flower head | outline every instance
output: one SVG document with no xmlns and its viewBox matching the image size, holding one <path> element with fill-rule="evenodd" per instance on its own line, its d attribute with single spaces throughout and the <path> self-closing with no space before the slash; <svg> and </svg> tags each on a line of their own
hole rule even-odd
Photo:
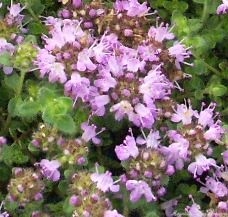
<svg viewBox="0 0 228 217">
<path fill-rule="evenodd" d="M 106 192 L 110 190 L 110 191 L 114 192 L 118 192 L 119 190 L 119 185 L 116 185 L 112 178 L 112 176 L 111 172 L 107 171 L 104 173 L 99 174 L 98 172 L 92 174 L 91 176 L 91 180 L 97 184 L 97 188 L 104 192 Z"/>
<path fill-rule="evenodd" d="M 126 160 L 130 157 L 136 158 L 138 156 L 139 152 L 138 148 L 136 144 L 135 138 L 133 136 L 129 136 L 128 134 L 123 142 L 124 143 L 118 146 L 116 146 L 115 151 L 118 158 L 118 159 L 122 161 L 122 160 Z"/>
<path fill-rule="evenodd" d="M 42 159 L 37 165 L 39 165 L 41 168 L 41 173 L 48 179 L 54 181 L 58 181 L 60 178 L 60 172 L 58 170 L 59 166 L 60 168 L 60 163 L 56 160 L 52 160 L 50 161 L 46 159 Z"/>
<path fill-rule="evenodd" d="M 150 187 L 149 186 L 145 181 L 139 180 L 141 181 L 133 180 L 129 180 L 126 182 L 126 186 L 127 190 L 131 191 L 130 195 L 130 199 L 132 202 L 136 202 L 143 196 L 145 196 L 147 202 L 155 201 L 156 199 L 156 198 L 153 194 Z"/>
<path fill-rule="evenodd" d="M 219 14 L 224 14 L 228 13 L 228 0 L 222 0 L 223 3 L 218 6 L 216 11 L 218 15 Z"/>
</svg>

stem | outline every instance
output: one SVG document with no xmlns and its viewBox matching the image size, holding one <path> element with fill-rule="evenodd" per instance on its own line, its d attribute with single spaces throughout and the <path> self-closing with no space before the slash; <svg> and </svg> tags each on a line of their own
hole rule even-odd
<svg viewBox="0 0 228 217">
<path fill-rule="evenodd" d="M 39 18 L 38 17 L 31 8 L 32 7 L 28 6 L 26 8 L 33 18 L 34 20 L 40 23 L 41 23 Z"/>
<path fill-rule="evenodd" d="M 202 61 L 205 66 L 211 71 L 218 75 L 222 74 L 216 69 L 207 63 L 203 61 Z"/>
<path fill-rule="evenodd" d="M 22 91 L 24 80 L 26 72 L 25 71 L 21 71 L 19 82 L 18 88 L 15 95 L 16 98 L 20 96 Z"/>
<path fill-rule="evenodd" d="M 205 22 L 208 16 L 208 2 L 209 4 L 208 0 L 205 0 L 204 3 L 203 11 L 201 19 L 203 24 Z"/>
<path fill-rule="evenodd" d="M 124 205 L 123 215 L 126 217 L 130 216 L 129 215 L 128 201 L 129 199 L 128 200 L 128 195 L 126 190 L 124 190 L 123 197 L 123 207 Z"/>
</svg>

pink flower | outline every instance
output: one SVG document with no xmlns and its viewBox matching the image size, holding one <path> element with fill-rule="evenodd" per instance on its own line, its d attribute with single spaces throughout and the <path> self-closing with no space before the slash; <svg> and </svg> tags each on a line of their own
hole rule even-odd
<svg viewBox="0 0 228 217">
<path fill-rule="evenodd" d="M 151 128 L 154 122 L 154 120 L 155 120 L 153 115 L 149 108 L 142 104 L 143 103 L 138 103 L 135 107 L 135 111 L 136 113 L 139 117 L 140 123 L 141 121 L 141 126 L 144 128 Z"/>
<path fill-rule="evenodd" d="M 42 161 L 36 165 L 39 165 L 41 168 L 41 173 L 48 179 L 54 181 L 58 181 L 60 178 L 60 172 L 58 171 L 58 167 L 59 168 L 61 164 L 56 160 L 52 160 L 50 161 L 46 159 L 42 159 L 44 160 L 40 160 Z"/>
<path fill-rule="evenodd" d="M 204 215 L 200 209 L 200 206 L 198 204 L 194 203 L 193 202 L 192 206 L 186 208 L 186 210 L 188 214 L 189 217 L 203 217 Z"/>
<path fill-rule="evenodd" d="M 110 101 L 110 99 L 108 95 L 99 95 L 97 96 L 91 101 L 92 107 L 94 114 L 98 115 L 99 116 L 103 116 L 105 113 L 105 105 L 107 105 Z"/>
<path fill-rule="evenodd" d="M 96 130 L 97 127 L 96 126 L 92 124 L 93 125 L 90 125 L 86 122 L 82 124 L 81 127 L 83 131 L 84 131 L 82 135 L 82 138 L 85 142 L 89 142 L 91 139 L 94 144 L 99 144 L 101 142 L 99 138 L 96 136 L 103 131 L 103 130 L 97 133 Z"/>
<path fill-rule="evenodd" d="M 1 147 L 7 143 L 7 139 L 5 137 L 1 136 L 0 137 L 0 147 Z"/>
<path fill-rule="evenodd" d="M 104 216 L 105 217 L 124 217 L 124 216 L 118 213 L 117 210 L 111 210 L 113 211 L 109 210 L 107 211 L 105 211 Z"/>
<path fill-rule="evenodd" d="M 135 17 L 135 16 L 139 17 L 144 16 L 147 14 L 150 9 L 151 8 L 147 7 L 147 3 L 145 2 L 142 4 L 141 4 L 136 0 L 117 0 L 115 4 L 115 8 L 116 10 L 121 12 L 122 11 L 127 11 L 127 15 L 131 17 Z"/>
<path fill-rule="evenodd" d="M 155 131 L 151 130 L 150 131 L 147 137 L 143 138 L 141 137 L 137 137 L 136 142 L 141 145 L 146 144 L 146 147 L 149 148 L 156 148 L 154 149 L 158 148 L 158 147 L 160 143 L 159 139 L 160 139 L 159 131 Z"/>
<path fill-rule="evenodd" d="M 129 136 L 128 134 L 123 142 L 124 143 L 118 146 L 116 146 L 115 151 L 116 154 L 119 160 L 126 160 L 130 157 L 136 158 L 138 156 L 139 152 L 138 148 L 136 144 L 135 138 L 133 136 Z"/>
<path fill-rule="evenodd" d="M 221 182 L 216 180 L 213 178 L 209 177 L 206 181 L 206 187 L 218 197 L 224 197 L 228 195 L 228 190 L 226 186 L 227 185 L 225 185 Z"/>
<path fill-rule="evenodd" d="M 161 42 L 166 39 L 171 40 L 174 38 L 174 34 L 169 31 L 169 27 L 168 24 L 164 25 L 164 23 L 161 23 L 159 27 L 155 27 L 153 26 L 149 29 L 148 34 L 149 37 L 154 39 L 155 40 L 159 42 Z"/>
<path fill-rule="evenodd" d="M 216 14 L 226 14 L 228 11 L 228 0 L 222 0 L 223 4 L 219 5 L 216 12 L 218 13 Z"/>
<path fill-rule="evenodd" d="M 210 166 L 216 166 L 216 161 L 214 159 L 210 158 L 207 159 L 204 155 L 200 154 L 195 157 L 195 159 L 196 161 L 192 163 L 188 166 L 188 171 L 193 174 L 194 174 L 194 178 L 198 177 L 196 176 L 198 175 L 200 176 L 204 172 L 210 169 Z"/>
<path fill-rule="evenodd" d="M 144 195 L 146 199 L 147 202 L 156 201 L 156 197 L 153 194 L 150 187 L 149 186 L 145 181 L 139 180 L 141 181 L 133 180 L 128 180 L 126 183 L 126 189 L 131 191 L 130 195 L 130 199 L 132 202 L 136 202 Z"/>
<path fill-rule="evenodd" d="M 11 7 L 8 8 L 9 12 L 12 17 L 16 17 L 21 14 L 19 13 L 26 7 L 21 8 L 20 3 L 16 4 L 12 4 Z"/>
<path fill-rule="evenodd" d="M 201 107 L 201 109 L 200 113 L 198 117 L 198 124 L 202 125 L 205 129 L 206 126 L 210 126 L 214 123 L 213 116 L 213 112 L 215 108 L 216 104 L 215 103 L 211 103 L 207 108 L 203 110 Z M 203 103 L 203 106 L 202 107 L 205 105 Z"/>
<path fill-rule="evenodd" d="M 223 134 L 224 134 L 224 130 L 221 125 L 221 123 L 222 122 L 218 121 L 216 123 L 210 126 L 208 130 L 204 133 L 204 138 L 209 141 L 214 141 L 218 143 L 222 142 L 220 141 Z"/>
<path fill-rule="evenodd" d="M 180 43 L 175 43 L 173 46 L 168 49 L 170 55 L 174 57 L 175 57 L 175 62 L 177 67 L 180 68 L 180 63 L 185 63 L 185 59 L 190 57 L 191 52 L 189 51 L 188 50 L 185 46 Z"/>
<path fill-rule="evenodd" d="M 197 113 L 194 109 L 193 111 L 191 105 L 189 105 L 189 109 L 186 104 L 178 104 L 174 114 L 172 115 L 171 120 L 174 122 L 178 122 L 182 121 L 183 125 L 186 125 L 191 124 L 192 120 L 192 117 L 197 116 Z"/>
<path fill-rule="evenodd" d="M 97 66 L 92 62 L 90 58 L 92 57 L 91 54 L 91 53 L 88 48 L 84 48 L 78 55 L 77 68 L 80 71 L 86 71 L 86 69 L 87 69 L 91 71 L 95 70 Z"/>
<path fill-rule="evenodd" d="M 119 190 L 119 185 L 116 185 L 112 178 L 112 176 L 111 172 L 107 171 L 104 173 L 100 173 L 102 174 L 97 173 L 93 173 L 91 176 L 91 180 L 97 184 L 97 188 L 104 192 L 106 192 L 110 190 L 110 191 L 114 192 L 118 192 Z"/>
</svg>

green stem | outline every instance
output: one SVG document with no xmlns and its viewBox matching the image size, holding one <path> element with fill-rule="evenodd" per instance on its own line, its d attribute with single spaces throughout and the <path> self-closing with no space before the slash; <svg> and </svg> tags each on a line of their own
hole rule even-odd
<svg viewBox="0 0 228 217">
<path fill-rule="evenodd" d="M 203 61 L 202 61 L 205 66 L 211 71 L 218 75 L 222 74 L 216 69 L 207 63 Z"/>
<path fill-rule="evenodd" d="M 207 19 L 208 15 L 208 4 L 209 6 L 208 2 L 209 4 L 208 0 L 205 0 L 204 3 L 203 11 L 201 19 L 203 24 Z"/>
<path fill-rule="evenodd" d="M 128 202 L 129 198 L 128 200 L 128 195 L 126 190 L 124 190 L 123 197 L 123 207 L 124 205 L 123 214 L 124 216 L 127 217 L 129 216 L 129 211 Z"/>
<path fill-rule="evenodd" d="M 33 18 L 34 20 L 40 23 L 41 23 L 40 20 L 31 8 L 32 7 L 27 6 L 26 8 Z"/>
<path fill-rule="evenodd" d="M 21 94 L 22 90 L 25 77 L 26 71 L 21 71 L 19 82 L 18 89 L 17 88 L 15 96 L 16 98 L 19 97 Z"/>
</svg>

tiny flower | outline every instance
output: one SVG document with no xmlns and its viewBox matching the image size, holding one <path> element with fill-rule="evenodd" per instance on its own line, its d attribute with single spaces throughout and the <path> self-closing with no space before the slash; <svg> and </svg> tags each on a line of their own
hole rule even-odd
<svg viewBox="0 0 228 217">
<path fill-rule="evenodd" d="M 149 29 L 148 34 L 148 36 L 151 38 L 155 38 L 153 39 L 159 42 L 161 42 L 166 39 L 170 40 L 174 38 L 174 34 L 169 31 L 169 27 L 167 23 L 164 27 L 164 23 L 161 23 L 159 27 L 155 27 L 153 26 Z"/>
<path fill-rule="evenodd" d="M 97 183 L 97 188 L 104 192 L 106 192 L 110 190 L 110 191 L 114 192 L 118 192 L 119 190 L 119 185 L 115 185 L 115 182 L 113 181 L 111 172 L 107 171 L 106 172 L 101 174 L 97 173 L 93 173 L 91 176 L 91 179 L 92 181 Z"/>
<path fill-rule="evenodd" d="M 196 111 L 192 110 L 191 104 L 190 106 L 189 104 L 189 109 L 186 104 L 182 104 L 180 105 L 178 104 L 174 114 L 172 115 L 171 120 L 174 122 L 178 122 L 182 121 L 183 125 L 186 125 L 191 124 L 192 120 L 192 117 L 197 115 Z"/>
<path fill-rule="evenodd" d="M 193 174 L 194 174 L 194 178 L 196 178 L 198 174 L 200 176 L 204 172 L 208 170 L 209 170 L 210 166 L 214 166 L 216 165 L 216 161 L 214 159 L 210 158 L 207 159 L 204 155 L 200 154 L 195 157 L 195 159 L 196 161 L 192 163 L 188 166 L 188 171 Z"/>
<path fill-rule="evenodd" d="M 141 180 L 140 181 L 134 180 L 128 180 L 126 183 L 126 188 L 131 191 L 130 195 L 130 199 L 132 202 L 136 202 L 144 195 L 146 199 L 147 202 L 156 201 L 156 197 L 153 194 L 151 190 L 151 189 L 147 183 Z"/>
<path fill-rule="evenodd" d="M 7 143 L 7 141 L 5 137 L 1 136 L 0 137 L 0 147 L 1 147 Z"/>
<path fill-rule="evenodd" d="M 135 138 L 133 136 L 129 136 L 128 134 L 123 142 L 124 143 L 118 146 L 116 146 L 115 151 L 118 158 L 118 159 L 122 161 L 122 160 L 126 160 L 130 157 L 136 158 L 138 156 L 139 152 L 138 148 L 136 144 Z"/>
<path fill-rule="evenodd" d="M 60 168 L 60 163 L 56 160 L 48 161 L 50 160 L 44 159 L 42 160 L 41 161 L 41 162 L 36 165 L 39 165 L 41 168 L 41 173 L 48 179 L 54 181 L 58 181 L 60 178 L 60 172 L 58 170 L 59 166 Z"/>
<path fill-rule="evenodd" d="M 221 182 L 216 180 L 213 178 L 209 177 L 208 179 L 207 177 L 206 183 L 206 187 L 218 197 L 224 197 L 228 195 L 228 190 L 226 186 Z"/>
<path fill-rule="evenodd" d="M 101 142 L 99 138 L 97 137 L 96 136 L 103 131 L 103 129 L 99 132 L 97 134 L 96 129 L 97 127 L 96 126 L 92 124 L 93 125 L 90 125 L 86 122 L 82 124 L 81 127 L 83 131 L 84 131 L 82 135 L 82 139 L 86 142 L 89 142 L 91 139 L 93 143 L 96 144 L 100 144 L 100 142 Z"/>
<path fill-rule="evenodd" d="M 222 0 L 223 4 L 219 5 L 216 11 L 218 15 L 219 14 L 224 14 L 228 13 L 228 0 Z"/>
<path fill-rule="evenodd" d="M 124 217 L 124 216 L 118 213 L 117 210 L 107 210 L 109 211 L 105 211 L 104 216 L 105 217 Z"/>
<path fill-rule="evenodd" d="M 155 131 L 151 130 L 150 131 L 147 137 L 143 138 L 141 137 L 137 137 L 136 142 L 141 145 L 146 144 L 146 147 L 149 148 L 156 148 L 154 149 L 158 148 L 158 147 L 160 143 L 160 140 L 159 142 L 160 138 L 159 131 Z M 143 133 L 144 135 L 144 132 Z"/>
<path fill-rule="evenodd" d="M 200 206 L 198 204 L 194 203 L 193 202 L 192 206 L 186 208 L 186 210 L 188 214 L 189 217 L 203 217 L 204 215 L 202 211 L 200 210 Z"/>
</svg>

